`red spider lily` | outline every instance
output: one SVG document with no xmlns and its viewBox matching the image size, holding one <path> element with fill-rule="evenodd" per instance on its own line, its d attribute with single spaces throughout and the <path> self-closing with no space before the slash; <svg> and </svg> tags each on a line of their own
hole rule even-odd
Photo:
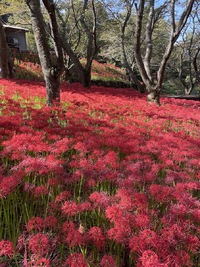
<svg viewBox="0 0 200 267">
<path fill-rule="evenodd" d="M 178 251 L 174 254 L 170 254 L 167 259 L 167 260 L 171 266 L 188 266 L 188 267 L 192 266 L 190 260 L 190 255 L 184 251 L 180 250 L 181 251 Z"/>
<path fill-rule="evenodd" d="M 79 208 L 80 212 L 88 211 L 92 211 L 93 209 L 92 205 L 91 204 L 91 203 L 86 201 L 86 202 L 81 203 L 79 204 Z"/>
<path fill-rule="evenodd" d="M 35 193 L 33 193 L 35 198 L 39 198 L 37 197 L 48 195 L 48 190 L 46 186 L 44 185 L 39 186 L 35 187 L 34 192 Z"/>
<path fill-rule="evenodd" d="M 57 155 L 59 155 L 69 150 L 70 149 L 70 145 L 71 143 L 70 139 L 66 138 L 61 139 L 63 140 L 58 140 L 53 143 L 50 149 L 51 149 L 51 151 Z"/>
<path fill-rule="evenodd" d="M 118 243 L 121 244 L 125 244 L 125 246 L 128 242 L 128 241 L 133 234 L 133 228 L 134 222 L 133 218 L 130 218 L 130 216 L 124 216 L 119 220 L 114 223 L 114 227 L 109 229 L 107 233 L 109 238 L 109 239 L 113 240 Z"/>
<path fill-rule="evenodd" d="M 44 220 L 44 224 L 43 224 L 46 229 L 48 228 L 55 229 L 57 228 L 58 221 L 56 217 L 54 216 L 47 216 Z"/>
<path fill-rule="evenodd" d="M 13 256 L 14 252 L 14 248 L 12 242 L 11 242 L 7 240 L 1 240 L 0 243 L 0 257 L 4 256 L 8 256 L 9 257 Z"/>
<path fill-rule="evenodd" d="M 34 266 L 35 267 L 41 267 L 39 266 L 43 267 L 41 266 L 46 267 L 51 267 L 50 260 L 45 258 L 41 258 L 37 260 Z"/>
<path fill-rule="evenodd" d="M 67 265 L 65 266 L 74 267 L 87 267 L 87 264 L 83 257 L 84 256 L 80 253 L 74 253 L 70 255 L 67 260 L 65 264 Z"/>
<path fill-rule="evenodd" d="M 142 214 L 138 213 L 135 218 L 135 222 L 136 226 L 140 229 L 145 229 L 143 228 L 149 227 L 150 219 L 148 215 L 149 214 L 141 213 Z"/>
<path fill-rule="evenodd" d="M 43 229 L 43 225 L 44 221 L 42 218 L 38 217 L 34 217 L 30 219 L 27 224 L 27 229 L 29 232 L 33 230 L 36 230 L 41 231 Z"/>
<path fill-rule="evenodd" d="M 39 266 L 51 267 L 51 265 L 50 260 L 44 257 L 40 257 L 40 255 L 38 258 L 38 255 L 31 255 L 30 260 L 28 260 L 27 255 L 27 253 L 25 253 L 23 261 L 23 266 L 28 267 L 41 267 Z"/>
<path fill-rule="evenodd" d="M 158 239 L 157 234 L 153 231 L 149 229 L 147 229 L 143 230 L 142 232 L 140 232 L 139 236 L 141 240 L 142 240 L 147 244 L 145 245 L 149 245 L 153 247 L 154 246 L 155 248 Z"/>
<path fill-rule="evenodd" d="M 55 187 L 59 186 L 60 182 L 59 179 L 55 178 L 52 178 L 48 179 L 48 186 Z"/>
<path fill-rule="evenodd" d="M 108 267 L 112 266 L 113 267 L 117 267 L 117 266 L 113 257 L 109 255 L 104 255 L 100 263 L 100 266 L 103 267 Z"/>
<path fill-rule="evenodd" d="M 111 206 L 107 208 L 106 211 L 106 217 L 112 222 L 114 222 L 121 219 L 123 216 L 123 210 L 119 207 L 115 206 Z"/>
<path fill-rule="evenodd" d="M 67 233 L 72 230 L 75 230 L 75 224 L 71 221 L 67 222 L 69 221 L 67 221 L 63 223 L 62 228 L 62 232 L 63 234 Z"/>
<path fill-rule="evenodd" d="M 24 187 L 23 187 L 25 192 L 30 193 L 32 193 L 33 194 L 36 187 L 34 184 L 27 182 L 24 183 Z"/>
<path fill-rule="evenodd" d="M 110 199 L 107 193 L 108 192 L 93 192 L 89 197 L 90 201 L 92 202 L 94 207 L 97 208 L 95 207 L 100 207 L 101 209 L 105 209 L 110 203 Z"/>
<path fill-rule="evenodd" d="M 105 237 L 102 232 L 101 228 L 97 227 L 92 227 L 89 231 L 88 233 L 89 237 L 89 239 L 93 242 L 95 246 L 99 249 L 103 248 L 105 245 L 106 238 Z"/>
<path fill-rule="evenodd" d="M 14 191 L 21 182 L 23 177 L 19 178 L 15 176 L 11 176 L 7 177 L 3 177 L 1 181 L 0 182 L 0 198 L 6 197 L 8 195 Z"/>
<path fill-rule="evenodd" d="M 62 192 L 58 195 L 56 196 L 55 201 L 56 203 L 60 203 L 61 202 L 66 201 L 67 198 L 71 197 L 71 193 L 68 191 L 64 191 Z"/>
<path fill-rule="evenodd" d="M 73 216 L 79 213 L 79 207 L 75 202 L 71 201 L 65 201 L 61 209 L 62 209 L 63 214 L 71 216 Z"/>
<path fill-rule="evenodd" d="M 39 234 L 34 235 L 29 238 L 29 250 L 33 253 L 37 255 L 43 256 L 47 254 L 49 250 L 50 246 L 49 239 L 47 235 L 45 234 L 37 233 Z"/>
<path fill-rule="evenodd" d="M 158 255 L 154 252 L 150 250 L 145 250 L 142 254 L 141 260 L 142 262 L 142 266 L 147 267 L 156 267 L 163 266 L 159 264 Z"/>
<path fill-rule="evenodd" d="M 67 236 L 65 240 L 65 244 L 66 243 L 70 246 L 68 247 L 80 246 L 85 244 L 85 239 L 83 234 L 79 232 L 81 231 L 74 229 L 70 229 L 70 230 L 67 234 Z"/>
</svg>

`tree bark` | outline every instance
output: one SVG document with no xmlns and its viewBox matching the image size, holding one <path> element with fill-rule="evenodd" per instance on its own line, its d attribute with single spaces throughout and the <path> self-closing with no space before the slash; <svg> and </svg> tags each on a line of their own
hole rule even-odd
<svg viewBox="0 0 200 267">
<path fill-rule="evenodd" d="M 55 15 L 55 11 L 53 2 L 51 1 L 47 3 L 44 0 L 44 4 L 49 14 L 50 19 L 51 33 L 52 37 L 54 41 L 54 52 L 52 53 L 50 52 L 50 48 L 49 46 L 47 33 L 45 29 L 45 24 L 43 16 L 41 11 L 40 4 L 40 0 L 25 0 L 30 10 L 31 14 L 32 26 L 39 56 L 42 69 L 44 76 L 46 87 L 47 95 L 46 102 L 49 107 L 55 103 L 60 101 L 60 76 L 63 70 L 63 61 L 62 50 L 61 46 L 59 42 L 58 33 L 58 28 Z"/>
<path fill-rule="evenodd" d="M 149 78 L 144 65 L 143 59 L 141 53 L 141 39 L 142 25 L 144 12 L 144 8 L 145 0 L 140 0 L 140 4 L 138 9 L 135 11 L 137 11 L 136 22 L 136 35 L 134 47 L 134 55 L 139 72 L 143 81 L 146 86 L 146 89 L 149 93 L 151 90 L 152 86 L 150 78 Z"/>
<path fill-rule="evenodd" d="M 197 59 L 200 52 L 200 47 L 198 47 L 198 48 L 195 55 L 193 60 L 193 64 L 196 75 L 196 78 L 198 85 L 200 91 L 200 70 L 198 68 Z"/>
<path fill-rule="evenodd" d="M 126 70 L 131 82 L 133 83 L 133 85 L 137 87 L 137 89 L 140 93 L 144 93 L 145 91 L 145 85 L 140 82 L 137 78 L 133 70 L 133 69 L 128 61 L 127 56 L 127 54 L 125 48 L 125 33 L 127 25 L 132 13 L 132 8 L 134 1 L 133 1 L 129 3 L 128 1 L 127 6 L 127 11 L 126 16 L 121 28 L 121 44 L 122 52 L 123 56 L 124 66 L 126 69 Z"/>
<path fill-rule="evenodd" d="M 152 36 L 154 24 L 154 16 L 155 18 L 154 10 L 155 0 L 150 0 L 149 3 L 149 14 L 146 26 L 146 37 L 145 35 L 146 50 L 144 60 L 144 66 L 147 74 L 150 80 L 152 81 L 151 68 L 152 48 L 153 50 Z"/>
<path fill-rule="evenodd" d="M 2 22 L 1 19 L 1 15 L 0 17 L 0 70 L 1 68 L 0 73 L 3 78 L 8 78 L 9 76 L 8 59 L 8 48 L 5 34 Z"/>
</svg>

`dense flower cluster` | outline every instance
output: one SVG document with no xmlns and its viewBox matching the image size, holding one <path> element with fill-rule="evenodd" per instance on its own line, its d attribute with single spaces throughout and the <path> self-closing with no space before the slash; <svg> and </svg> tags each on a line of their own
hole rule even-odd
<svg viewBox="0 0 200 267">
<path fill-rule="evenodd" d="M 84 88 L 79 84 L 71 84 L 63 83 L 61 87 L 61 107 L 45 107 L 45 83 L 0 79 L 0 85 L 0 264 L 10 266 L 16 261 L 19 266 L 36 267 L 41 266 L 52 267 L 56 266 L 77 267 L 93 266 L 100 267 L 119 267 L 126 266 L 149 267 L 182 267 L 199 266 L 200 262 L 199 252 L 200 242 L 200 203 L 199 198 L 200 180 L 200 102 L 162 98 L 162 107 L 147 104 L 145 97 L 129 89 L 108 88 L 93 86 L 89 89 Z"/>
</svg>

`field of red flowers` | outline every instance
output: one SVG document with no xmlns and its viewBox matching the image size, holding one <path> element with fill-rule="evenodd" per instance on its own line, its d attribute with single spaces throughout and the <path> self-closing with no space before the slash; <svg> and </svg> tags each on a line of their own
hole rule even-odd
<svg viewBox="0 0 200 267">
<path fill-rule="evenodd" d="M 200 102 L 162 98 L 162 107 L 148 104 L 145 97 L 130 89 L 107 88 L 94 86 L 90 89 L 85 89 L 79 84 L 62 84 L 61 107 L 45 107 L 45 85 L 41 82 L 33 82 L 22 80 L 8 80 L 0 79 L 0 254 L 0 267 L 14 266 L 37 267 L 41 266 L 54 267 L 200 267 L 199 249 L 200 225 Z"/>
<path fill-rule="evenodd" d="M 37 81 L 44 81 L 43 75 L 41 69 L 38 56 L 35 55 L 37 54 L 32 54 L 29 52 L 25 53 L 27 52 L 20 53 L 16 51 L 15 50 L 13 56 L 15 59 L 15 72 L 14 74 L 15 78 L 20 79 L 25 79 Z M 98 61 L 94 60 L 93 59 L 91 77 L 92 75 L 92 81 L 103 81 L 112 82 L 110 81 L 120 82 L 129 83 L 126 76 L 125 70 L 121 68 L 117 67 L 113 64 L 105 63 L 99 63 Z M 84 66 L 85 62 L 85 59 L 83 58 L 81 62 Z M 62 78 L 62 80 L 66 80 L 65 74 Z"/>
</svg>

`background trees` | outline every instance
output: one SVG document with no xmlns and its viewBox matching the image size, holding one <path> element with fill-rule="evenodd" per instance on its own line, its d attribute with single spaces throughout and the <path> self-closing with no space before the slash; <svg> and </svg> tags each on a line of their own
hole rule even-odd
<svg viewBox="0 0 200 267">
<path fill-rule="evenodd" d="M 135 4 L 135 11 L 136 17 L 135 28 L 134 55 L 135 61 L 143 82 L 145 84 L 146 90 L 149 92 L 148 97 L 149 102 L 155 102 L 158 104 L 160 104 L 159 100 L 165 72 L 166 66 L 172 52 L 174 45 L 187 21 L 188 18 L 191 12 L 194 0 L 189 0 L 185 5 L 179 15 L 181 17 L 177 20 L 176 13 L 176 1 L 172 0 L 168 6 L 166 1 L 162 6 L 156 8 L 154 0 L 147 1 L 141 0 Z M 169 16 L 168 23 L 170 29 L 166 48 L 164 49 L 160 64 L 157 70 L 152 69 L 152 58 L 154 46 L 153 35 L 156 23 L 158 19 L 160 14 L 160 10 L 164 10 L 165 8 L 166 12 L 165 16 L 167 19 L 166 14 Z M 145 23 L 145 30 L 143 27 Z"/>
<path fill-rule="evenodd" d="M 199 20 L 200 4 L 196 2 L 191 15 L 185 28 L 181 33 L 180 38 L 176 44 L 172 57 L 170 60 L 170 64 L 173 68 L 177 79 L 179 82 L 179 86 L 185 94 L 189 95 L 189 94 L 193 93 L 195 89 L 199 90 L 200 86 L 200 75 L 199 71 L 200 67 L 200 45 L 199 36 L 200 38 L 199 24 L 200 18 Z"/>
<path fill-rule="evenodd" d="M 100 49 L 101 43 L 100 39 L 101 33 L 106 21 L 106 14 L 100 2 L 93 0 L 77 1 L 71 0 L 73 1 L 62 1 L 57 10 L 58 14 L 58 18 L 59 24 L 63 26 L 59 28 L 61 35 L 62 45 L 64 50 L 66 54 L 66 59 L 69 55 L 69 61 L 67 63 L 66 68 L 70 69 L 72 67 L 74 68 L 72 74 L 77 77 L 85 87 L 89 87 L 91 84 L 91 72 L 92 62 L 95 57 Z M 85 58 L 85 61 L 80 62 L 83 57 Z M 74 67 L 69 64 L 69 63 L 73 63 Z"/>
<path fill-rule="evenodd" d="M 196 0 L 165 1 L 160 4 L 153 0 L 128 0 L 124 1 L 100 0 L 68 0 L 50 1 L 48 4 L 47 1 L 25 0 L 31 14 L 30 3 L 39 5 L 44 23 L 39 23 L 37 31 L 33 28 L 33 33 L 40 31 L 42 36 L 46 36 L 46 53 L 49 54 L 52 62 L 46 65 L 49 70 L 53 64 L 59 71 L 58 80 L 64 69 L 68 78 L 79 80 L 85 86 L 90 86 L 91 82 L 91 71 L 93 59 L 110 62 L 114 63 L 121 66 L 125 69 L 133 87 L 142 92 L 146 90 L 149 94 L 148 99 L 159 104 L 159 98 L 163 88 L 175 88 L 175 81 L 185 93 L 190 94 L 196 89 L 199 82 L 199 34 L 198 30 L 199 20 L 198 14 L 199 4 Z M 23 25 L 28 23 L 26 8 L 18 1 L 13 1 L 13 3 L 19 3 L 24 11 L 19 17 L 15 16 L 10 17 L 10 23 L 20 23 Z M 57 57 L 55 65 L 55 56 L 52 60 L 52 50 Z M 54 15 L 52 18 L 50 10 L 54 7 Z M 58 42 L 60 47 L 59 58 L 57 48 Z M 41 53 L 41 49 L 37 45 L 38 52 Z M 191 10 L 195 2 L 195 7 Z M 43 29 L 38 29 L 42 25 Z M 55 38 L 55 29 L 57 33 Z M 33 49 L 32 43 L 30 48 Z"/>
</svg>

